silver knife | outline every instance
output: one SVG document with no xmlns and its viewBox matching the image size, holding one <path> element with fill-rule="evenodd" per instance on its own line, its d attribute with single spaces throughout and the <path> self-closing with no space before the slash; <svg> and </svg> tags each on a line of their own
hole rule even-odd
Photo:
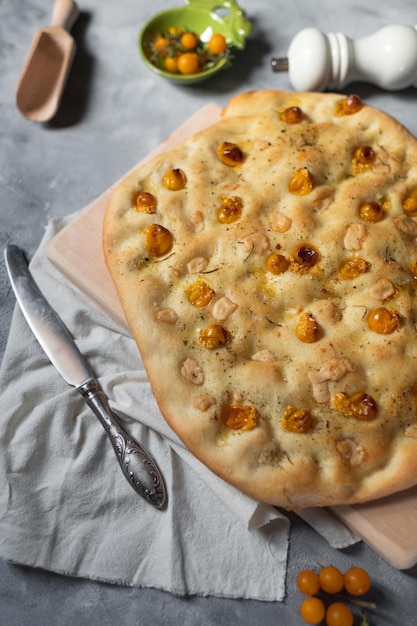
<svg viewBox="0 0 417 626">
<path fill-rule="evenodd" d="M 8 245 L 4 252 L 6 266 L 17 301 L 32 331 L 53 365 L 68 384 L 76 388 L 84 398 L 86 402 L 100 421 L 110 439 L 122 470 L 129 483 L 147 502 L 159 509 L 165 508 L 167 500 L 166 488 L 161 472 L 151 456 L 125 429 L 110 407 L 106 396 L 88 363 L 79 350 L 67 328 L 43 295 L 30 272 L 22 250 L 14 245 Z"/>
</svg>

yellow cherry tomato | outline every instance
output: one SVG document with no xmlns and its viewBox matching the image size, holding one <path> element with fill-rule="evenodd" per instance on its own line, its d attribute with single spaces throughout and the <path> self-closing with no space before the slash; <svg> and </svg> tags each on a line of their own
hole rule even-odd
<svg viewBox="0 0 417 626">
<path fill-rule="evenodd" d="M 175 73 L 179 72 L 178 71 L 178 64 L 177 57 L 167 57 L 164 62 L 165 68 L 168 72 Z"/>
<path fill-rule="evenodd" d="M 367 571 L 362 568 L 358 567 L 352 567 L 346 571 L 344 575 L 344 586 L 346 590 L 352 595 L 356 596 L 360 596 L 368 592 L 371 586 L 371 580 L 369 575 Z"/>
<path fill-rule="evenodd" d="M 200 68 L 199 66 L 199 62 L 197 54 L 193 52 L 188 52 L 181 54 L 178 58 L 177 64 L 178 68 L 178 71 L 182 74 L 188 75 L 198 73 Z"/>
<path fill-rule="evenodd" d="M 170 168 L 165 174 L 163 178 L 163 184 L 165 188 L 171 191 L 178 191 L 184 188 L 186 184 L 187 179 L 185 173 L 179 168 Z"/>
<path fill-rule="evenodd" d="M 208 43 L 208 48 L 211 53 L 215 55 L 221 54 L 225 52 L 227 48 L 227 43 L 225 37 L 219 33 L 214 33 Z"/>
<path fill-rule="evenodd" d="M 341 602 L 336 602 L 331 604 L 327 609 L 325 619 L 327 626 L 353 626 L 354 619 L 353 614 L 350 608 L 345 603 Z"/>
<path fill-rule="evenodd" d="M 159 51 L 166 47 L 167 43 L 167 39 L 163 36 L 162 35 L 158 35 L 155 40 L 153 46 L 154 44 L 155 49 Z"/>
<path fill-rule="evenodd" d="M 168 33 L 171 35 L 181 35 L 183 31 L 181 27 L 177 26 L 172 26 L 168 29 Z"/>
<path fill-rule="evenodd" d="M 320 584 L 318 574 L 311 570 L 302 570 L 298 575 L 296 583 L 298 588 L 301 593 L 308 595 L 314 595 L 318 592 L 320 588 Z"/>
<path fill-rule="evenodd" d="M 186 32 L 180 37 L 180 42 L 183 48 L 187 50 L 193 50 L 197 47 L 198 41 L 198 40 L 195 34 L 191 32 Z"/>
<path fill-rule="evenodd" d="M 319 579 L 321 588 L 326 592 L 330 594 L 334 594 L 339 593 L 342 589 L 344 585 L 344 579 L 343 575 L 338 568 L 331 565 L 322 567 L 319 573 Z"/>
<path fill-rule="evenodd" d="M 325 606 L 322 600 L 315 596 L 311 596 L 302 601 L 300 608 L 300 614 L 303 620 L 308 624 L 314 625 L 319 624 L 322 622 L 325 616 Z"/>
</svg>

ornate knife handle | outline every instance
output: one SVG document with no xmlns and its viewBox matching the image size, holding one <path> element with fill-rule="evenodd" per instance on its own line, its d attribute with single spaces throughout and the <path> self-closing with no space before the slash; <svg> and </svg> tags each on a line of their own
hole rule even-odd
<svg viewBox="0 0 417 626">
<path fill-rule="evenodd" d="M 164 481 L 159 469 L 150 454 L 130 435 L 110 408 L 107 398 L 96 379 L 92 379 L 77 388 L 101 423 L 109 437 L 124 475 L 135 491 L 151 504 L 160 509 L 164 508 L 167 498 Z"/>
</svg>

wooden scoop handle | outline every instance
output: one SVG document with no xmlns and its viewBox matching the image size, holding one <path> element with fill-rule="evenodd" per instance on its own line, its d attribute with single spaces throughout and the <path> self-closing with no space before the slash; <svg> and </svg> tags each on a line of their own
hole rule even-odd
<svg viewBox="0 0 417 626">
<path fill-rule="evenodd" d="M 52 26 L 61 27 L 68 31 L 70 31 L 77 18 L 79 14 L 79 10 L 77 4 L 72 0 L 55 0 L 53 9 L 52 22 Z"/>
</svg>

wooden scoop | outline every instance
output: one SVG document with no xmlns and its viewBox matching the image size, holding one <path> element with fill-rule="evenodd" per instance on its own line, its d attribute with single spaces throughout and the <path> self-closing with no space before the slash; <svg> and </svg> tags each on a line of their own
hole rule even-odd
<svg viewBox="0 0 417 626">
<path fill-rule="evenodd" d="M 73 0 L 55 0 L 52 18 L 52 26 L 37 31 L 25 62 L 16 90 L 16 104 L 20 112 L 27 118 L 33 121 L 41 122 L 48 121 L 56 114 L 74 57 L 76 48 L 75 42 L 69 31 L 78 17 L 79 11 L 77 6 Z"/>
</svg>

